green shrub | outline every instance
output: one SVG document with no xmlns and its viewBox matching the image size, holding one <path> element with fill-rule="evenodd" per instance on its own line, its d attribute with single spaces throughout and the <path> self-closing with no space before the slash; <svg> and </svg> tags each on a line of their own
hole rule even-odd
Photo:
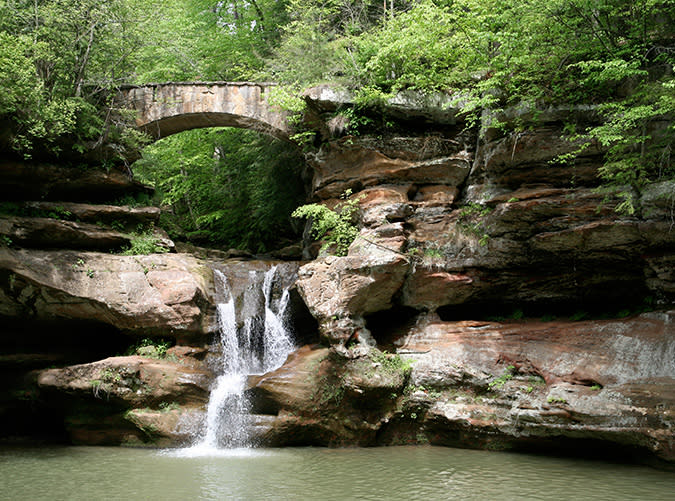
<svg viewBox="0 0 675 501">
<path fill-rule="evenodd" d="M 471 202 L 461 208 L 457 220 L 457 225 L 462 232 L 479 237 L 479 245 L 486 246 L 490 237 L 488 232 L 489 228 L 486 223 L 486 217 L 492 212 L 493 208 L 489 206 L 485 206 L 477 203 Z"/>
<path fill-rule="evenodd" d="M 299 207 L 292 213 L 292 217 L 305 218 L 311 220 L 312 235 L 317 240 L 325 240 L 321 250 L 322 252 L 332 248 L 336 256 L 346 256 L 350 245 L 358 235 L 359 230 L 354 221 L 356 215 L 359 209 L 360 196 L 350 200 L 351 190 L 346 190 L 341 197 L 342 201 L 332 211 L 323 205 L 315 204 L 310 204 Z"/>
<path fill-rule="evenodd" d="M 488 384 L 489 389 L 497 388 L 501 388 L 506 382 L 511 380 L 516 372 L 517 372 L 515 366 L 509 365 L 504 373 Z"/>
<path fill-rule="evenodd" d="M 171 341 L 168 340 L 144 338 L 129 348 L 125 354 L 126 356 L 135 355 L 145 356 L 151 358 L 163 359 L 166 358 L 168 349 L 172 346 Z"/>
<path fill-rule="evenodd" d="M 146 255 L 156 253 L 166 253 L 169 249 L 162 245 L 160 239 L 154 235 L 154 226 L 151 225 L 148 229 L 143 230 L 140 226 L 136 232 L 135 232 L 130 235 L 130 245 L 122 251 L 122 255 Z"/>
</svg>

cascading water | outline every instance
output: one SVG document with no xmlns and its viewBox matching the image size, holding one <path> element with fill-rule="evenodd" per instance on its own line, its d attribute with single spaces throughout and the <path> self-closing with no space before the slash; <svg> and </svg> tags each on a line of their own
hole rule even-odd
<svg viewBox="0 0 675 501">
<path fill-rule="evenodd" d="M 219 374 L 211 390 L 204 429 L 197 442 L 191 449 L 194 453 L 206 453 L 222 448 L 249 447 L 249 404 L 245 396 L 246 382 L 249 375 L 267 373 L 281 366 L 295 347 L 285 320 L 289 301 L 288 288 L 275 297 L 274 290 L 277 267 L 273 267 L 265 273 L 261 284 L 257 272 L 250 272 L 249 295 L 244 294 L 245 301 L 262 303 L 260 309 L 250 304 L 241 307 L 246 317 L 238 320 L 234 298 L 226 277 L 219 270 L 214 270 L 217 291 L 224 301 L 217 305 L 217 311 L 220 334 L 220 346 L 222 353 L 217 370 Z"/>
</svg>

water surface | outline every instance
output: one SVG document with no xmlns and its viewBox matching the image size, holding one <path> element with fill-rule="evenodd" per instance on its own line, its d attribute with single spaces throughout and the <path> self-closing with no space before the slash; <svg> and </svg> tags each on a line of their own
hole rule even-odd
<svg viewBox="0 0 675 501">
<path fill-rule="evenodd" d="M 179 499 L 304 500 L 412 500 L 607 500 L 671 500 L 675 498 L 675 474 L 641 466 L 520 454 L 486 452 L 437 447 L 406 447 L 338 449 L 308 448 L 262 449 L 237 449 L 204 456 L 192 453 L 138 449 L 86 447 L 47 447 L 43 448 L 0 448 L 0 499 L 17 500 Z"/>
</svg>

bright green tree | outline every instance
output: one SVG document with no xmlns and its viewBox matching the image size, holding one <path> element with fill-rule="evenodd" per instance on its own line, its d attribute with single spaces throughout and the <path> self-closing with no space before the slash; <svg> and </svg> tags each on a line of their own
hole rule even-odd
<svg viewBox="0 0 675 501">
<path fill-rule="evenodd" d="M 7 98 L 3 99 L 0 109 L 0 117 L 10 123 L 10 147 L 28 157 L 37 149 L 42 153 L 57 154 L 65 147 L 75 147 L 80 152 L 102 142 L 113 143 L 120 152 L 135 143 L 136 136 L 131 132 L 113 126 L 113 118 L 118 118 L 109 108 L 110 90 L 129 79 L 134 67 L 134 50 L 140 43 L 140 31 L 137 27 L 143 22 L 143 13 L 132 0 L 111 0 L 104 2 L 88 0 L 1 0 L 0 5 L 0 34 L 2 41 L 0 52 L 0 81 Z"/>
</svg>

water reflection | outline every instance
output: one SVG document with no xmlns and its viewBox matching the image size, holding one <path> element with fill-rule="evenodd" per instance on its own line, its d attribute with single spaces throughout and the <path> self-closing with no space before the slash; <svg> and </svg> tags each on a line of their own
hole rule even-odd
<svg viewBox="0 0 675 501">
<path fill-rule="evenodd" d="M 641 466 L 620 465 L 594 461 L 430 447 L 402 447 L 363 449 L 323 449 L 319 448 L 230 450 L 217 455 L 188 457 L 176 451 L 160 451 L 129 449 L 68 447 L 32 449 L 0 449 L 0 499 L 193 499 L 346 500 L 350 499 L 371 500 L 449 499 L 476 500 L 671 500 L 675 491 L 675 475 Z"/>
</svg>

